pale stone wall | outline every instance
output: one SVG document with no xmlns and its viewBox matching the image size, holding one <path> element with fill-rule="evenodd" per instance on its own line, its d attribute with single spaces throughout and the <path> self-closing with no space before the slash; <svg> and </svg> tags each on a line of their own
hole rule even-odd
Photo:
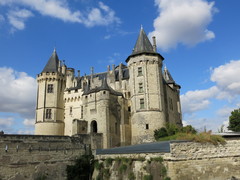
<svg viewBox="0 0 240 180">
<path fill-rule="evenodd" d="M 164 96 L 167 94 L 164 94 L 162 71 L 162 60 L 159 56 L 145 55 L 139 55 L 141 56 L 131 57 L 128 62 L 130 77 L 129 81 L 131 92 L 131 103 L 132 107 L 131 114 L 132 114 L 131 119 L 132 144 L 139 144 L 145 142 L 150 142 L 154 141 L 154 130 L 165 126 L 166 120 L 165 113 L 165 107 Z M 139 68 L 141 68 L 143 74 L 139 74 Z M 143 100 L 143 104 L 141 104 L 141 100 Z M 142 88 L 139 87 L 142 85 Z"/>
<path fill-rule="evenodd" d="M 86 144 L 85 146 L 83 143 L 84 139 L 76 137 L 60 136 L 44 136 L 22 135 L 0 135 L 0 179 L 5 180 L 31 180 L 39 178 L 44 175 L 48 180 L 61 180 L 66 179 L 66 166 L 73 163 L 74 159 L 85 153 L 90 146 Z"/>
<path fill-rule="evenodd" d="M 36 109 L 36 119 L 35 134 L 40 135 L 64 135 L 64 123 L 63 125 L 64 117 L 64 103 L 63 94 L 65 87 L 65 75 L 60 73 L 48 73 L 42 72 L 44 73 L 39 74 L 37 78 L 38 84 L 37 104 Z M 46 109 L 51 109 L 51 118 L 48 119 L 46 116 Z M 53 85 L 53 91 L 50 93 L 48 93 L 48 86 L 49 84 Z M 59 128 L 60 129 L 55 129 L 55 128 Z"/>
<path fill-rule="evenodd" d="M 230 180 L 233 176 L 240 179 L 240 140 L 227 140 L 227 143 L 224 145 L 215 145 L 208 143 L 200 144 L 202 143 L 186 142 L 170 142 L 170 153 L 161 153 L 129 154 L 98 155 L 96 155 L 97 160 L 103 161 L 109 158 L 116 160 L 118 158 L 128 158 L 134 160 L 133 166 L 131 166 L 133 172 L 137 180 L 142 180 L 144 175 L 147 174 L 146 167 L 149 162 L 150 158 L 162 157 L 164 161 L 163 163 L 167 169 L 167 176 L 171 178 L 171 180 Z M 119 180 L 118 172 L 112 171 L 114 164 L 110 168 L 110 175 L 111 179 Z M 154 171 L 152 171 L 154 180 L 160 180 L 154 175 Z M 159 172 L 159 169 L 155 170 Z"/>
</svg>

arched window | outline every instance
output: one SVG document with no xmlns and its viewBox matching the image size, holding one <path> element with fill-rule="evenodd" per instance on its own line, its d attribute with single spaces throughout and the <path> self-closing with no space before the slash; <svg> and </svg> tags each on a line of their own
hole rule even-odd
<svg viewBox="0 0 240 180">
<path fill-rule="evenodd" d="M 91 122 L 91 132 L 93 133 L 97 133 L 97 122 L 95 120 Z"/>
</svg>

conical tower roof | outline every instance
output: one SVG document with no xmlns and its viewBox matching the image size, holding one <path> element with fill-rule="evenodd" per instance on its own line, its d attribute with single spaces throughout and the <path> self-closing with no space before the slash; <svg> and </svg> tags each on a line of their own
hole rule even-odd
<svg viewBox="0 0 240 180">
<path fill-rule="evenodd" d="M 126 60 L 127 64 L 129 60 L 132 57 L 139 55 L 146 54 L 150 54 L 155 56 L 159 56 L 163 61 L 164 59 L 160 54 L 155 51 L 153 46 L 147 36 L 143 28 L 141 27 L 139 35 L 135 45 L 132 53 Z"/>
<path fill-rule="evenodd" d="M 142 27 L 141 28 L 141 29 L 136 43 L 133 51 L 132 54 L 147 53 L 155 53 L 153 47 L 146 34 Z"/>
<path fill-rule="evenodd" d="M 42 72 L 58 72 L 58 69 L 59 59 L 57 55 L 55 48 L 52 54 L 47 63 Z"/>
</svg>

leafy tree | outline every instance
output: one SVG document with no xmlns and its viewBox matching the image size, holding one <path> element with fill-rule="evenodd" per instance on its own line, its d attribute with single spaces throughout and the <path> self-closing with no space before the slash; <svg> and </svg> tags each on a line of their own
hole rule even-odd
<svg viewBox="0 0 240 180">
<path fill-rule="evenodd" d="M 232 111 L 230 116 L 229 119 L 229 124 L 228 129 L 231 130 L 235 132 L 240 132 L 240 109 L 236 109 Z"/>
</svg>

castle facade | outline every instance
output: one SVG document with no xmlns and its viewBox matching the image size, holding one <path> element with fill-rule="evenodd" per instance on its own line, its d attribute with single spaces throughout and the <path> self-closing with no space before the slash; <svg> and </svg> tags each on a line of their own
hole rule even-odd
<svg viewBox="0 0 240 180">
<path fill-rule="evenodd" d="M 65 135 L 70 136 L 79 134 L 102 133 L 103 143 L 103 148 L 108 148 L 154 141 L 154 130 L 164 127 L 168 123 L 173 123 L 182 126 L 182 119 L 179 93 L 180 87 L 173 79 L 167 68 L 162 69 L 162 63 L 164 59 L 157 51 L 155 37 L 152 45 L 142 27 L 133 51 L 126 60 L 127 66 L 121 63 L 117 66 L 108 67 L 106 72 L 98 73 L 94 73 L 93 68 L 90 75 L 81 76 L 79 70 L 75 77 L 75 70 L 66 66 L 62 61 L 60 61 L 55 50 L 41 73 L 37 75 L 38 89 L 37 96 L 35 134 L 40 135 Z"/>
</svg>

